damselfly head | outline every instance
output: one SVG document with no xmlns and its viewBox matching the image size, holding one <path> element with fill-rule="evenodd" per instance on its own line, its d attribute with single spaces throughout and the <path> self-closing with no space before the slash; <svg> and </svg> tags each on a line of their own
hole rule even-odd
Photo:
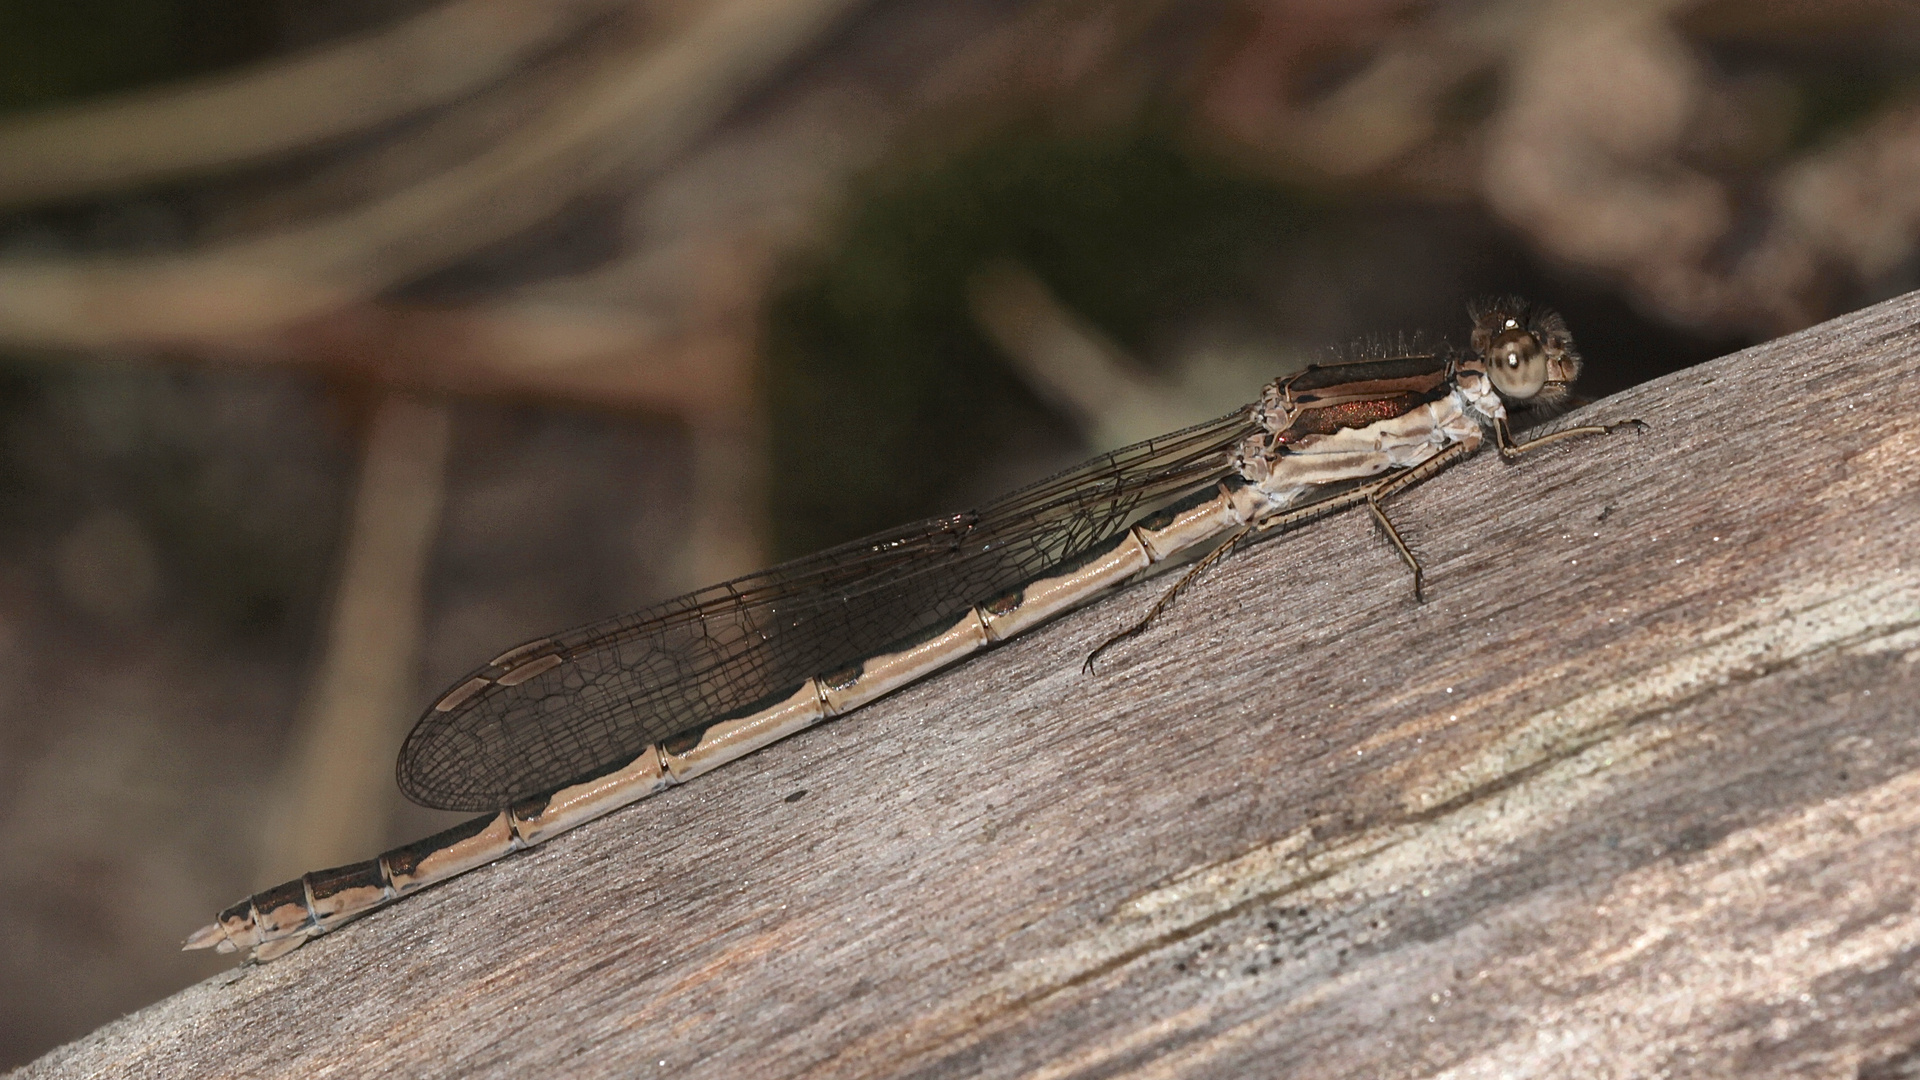
<svg viewBox="0 0 1920 1080">
<path fill-rule="evenodd" d="M 1562 317 L 1551 309 L 1530 304 L 1515 296 L 1473 304 L 1469 309 L 1475 323 L 1470 340 L 1475 358 L 1483 362 L 1492 383 L 1503 399 L 1529 409 L 1552 408 L 1566 398 L 1579 373 L 1581 360 Z"/>
</svg>

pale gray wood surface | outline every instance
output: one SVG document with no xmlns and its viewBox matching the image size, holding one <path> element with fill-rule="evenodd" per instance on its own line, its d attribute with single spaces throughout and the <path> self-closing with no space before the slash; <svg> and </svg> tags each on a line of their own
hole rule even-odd
<svg viewBox="0 0 1920 1080">
<path fill-rule="evenodd" d="M 1152 602 L 1157 586 L 1139 587 L 887 700 L 549 844 L 411 899 L 274 963 L 205 982 L 45 1057 L 16 1076 L 608 1075 L 742 1076 L 1904 1076 L 1920 1065 L 1920 437 L 1920 293 L 1599 402 L 1582 419 L 1645 418 L 1650 431 L 1558 446 L 1514 465 L 1487 454 L 1406 495 L 1393 512 L 1430 571 L 1426 605 L 1364 515 L 1348 514 L 1231 558 L 1092 677 L 1079 671 L 1085 651 Z"/>
</svg>

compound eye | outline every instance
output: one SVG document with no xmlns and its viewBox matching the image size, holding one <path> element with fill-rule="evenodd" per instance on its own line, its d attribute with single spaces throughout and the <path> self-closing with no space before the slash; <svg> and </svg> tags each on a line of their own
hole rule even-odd
<svg viewBox="0 0 1920 1080">
<path fill-rule="evenodd" d="M 1510 328 L 1504 330 L 1492 340 L 1485 355 L 1488 373 L 1495 387 L 1505 397 L 1522 400 L 1532 398 L 1544 388 L 1548 379 L 1548 366 L 1545 351 L 1537 337 L 1524 329 Z"/>
</svg>

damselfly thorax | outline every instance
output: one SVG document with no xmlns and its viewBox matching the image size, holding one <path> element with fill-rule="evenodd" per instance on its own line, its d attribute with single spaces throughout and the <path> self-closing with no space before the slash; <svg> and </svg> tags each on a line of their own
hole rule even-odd
<svg viewBox="0 0 1920 1080">
<path fill-rule="evenodd" d="M 1186 559 L 1194 564 L 1139 622 L 1094 649 L 1087 662 L 1146 627 L 1187 582 L 1241 542 L 1363 503 L 1413 573 L 1416 598 L 1423 588 L 1420 564 L 1383 511 L 1385 500 L 1492 441 L 1509 458 L 1549 442 L 1639 423 L 1571 427 L 1519 443 L 1509 431 L 1509 412 L 1553 409 L 1565 399 L 1581 362 L 1558 315 L 1511 298 L 1476 306 L 1467 348 L 1381 350 L 1279 379 L 1255 403 L 1219 419 L 1106 454 L 970 512 L 920 522 L 682 596 L 637 613 L 527 642 L 500 654 L 441 695 L 408 735 L 397 766 L 401 788 L 424 806 L 488 812 L 448 831 L 352 865 L 308 874 L 233 905 L 185 944 L 271 959 L 360 915 L 699 775 L 795 732 L 849 711 L 1157 569 Z"/>
</svg>

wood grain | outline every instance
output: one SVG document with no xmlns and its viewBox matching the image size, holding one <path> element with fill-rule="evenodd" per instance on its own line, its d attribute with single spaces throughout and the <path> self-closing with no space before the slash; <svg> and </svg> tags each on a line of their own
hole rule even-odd
<svg viewBox="0 0 1920 1080">
<path fill-rule="evenodd" d="M 1091 677 L 1079 659 L 1155 597 L 1139 587 L 901 694 L 542 847 L 431 891 L 272 964 L 215 978 L 56 1051 L 15 1075 L 932 1076 L 1904 1076 L 1920 1060 L 1920 479 L 1920 293 L 1598 402 L 1582 419 L 1644 418 L 1649 432 L 1556 446 L 1513 465 L 1485 455 L 1404 496 L 1392 509 L 1428 569 L 1429 603 L 1415 605 L 1405 573 L 1363 515 L 1347 514 L 1231 558 Z"/>
</svg>

